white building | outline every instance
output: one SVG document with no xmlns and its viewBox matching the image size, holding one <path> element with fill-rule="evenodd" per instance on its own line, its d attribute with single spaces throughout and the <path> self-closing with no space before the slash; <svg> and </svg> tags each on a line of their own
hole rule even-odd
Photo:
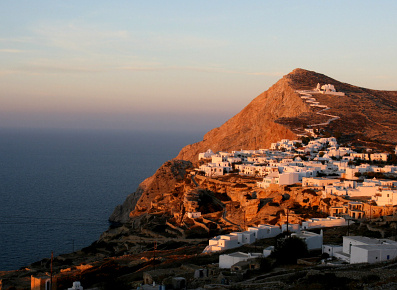
<svg viewBox="0 0 397 290">
<path fill-rule="evenodd" d="M 68 288 L 68 290 L 83 290 L 83 287 L 82 287 L 80 282 L 78 281 L 74 282 L 73 283 L 72 288 Z"/>
<path fill-rule="evenodd" d="M 281 233 L 282 231 L 286 231 L 286 223 L 280 228 L 279 226 L 267 225 L 259 225 L 256 227 L 249 227 L 247 231 L 241 232 L 235 232 L 225 235 L 217 236 L 209 240 L 209 245 L 204 249 L 203 253 L 206 253 L 220 251 L 231 249 L 242 246 L 244 244 L 250 244 L 254 243 L 257 239 L 270 238 L 274 237 Z M 289 232 L 299 232 L 300 228 L 299 224 L 289 224 Z"/>
<path fill-rule="evenodd" d="M 274 246 L 270 246 L 266 248 L 263 250 L 263 257 L 267 257 L 271 255 L 274 250 Z"/>
<path fill-rule="evenodd" d="M 280 173 L 274 172 L 265 177 L 264 177 L 262 182 L 257 182 L 257 186 L 262 188 L 266 188 L 270 186 L 270 184 L 285 185 L 289 185 L 294 184 L 299 182 L 299 172 L 286 172 Z"/>
<path fill-rule="evenodd" d="M 242 245 L 245 244 L 250 244 L 255 242 L 256 241 L 255 234 L 253 231 L 246 231 L 242 232 L 234 232 L 229 234 L 237 236 L 238 243 Z"/>
<path fill-rule="evenodd" d="M 302 229 L 310 229 L 328 227 L 342 226 L 346 226 L 349 224 L 348 223 L 344 218 L 340 217 L 329 217 L 327 218 L 312 218 L 307 221 L 302 222 Z"/>
<path fill-rule="evenodd" d="M 207 150 L 207 151 L 203 153 L 199 153 L 198 158 L 199 160 L 204 159 L 211 158 L 214 154 L 212 150 L 210 149 Z"/>
<path fill-rule="evenodd" d="M 385 239 L 378 239 L 359 236 L 343 236 L 343 247 L 342 252 L 334 252 L 334 256 L 352 264 L 357 263 L 373 263 L 385 261 L 393 259 L 397 257 L 397 242 L 391 240 Z"/>
<path fill-rule="evenodd" d="M 312 233 L 314 232 L 303 231 L 296 233 L 292 233 L 291 236 L 295 236 L 303 240 L 306 243 L 308 251 L 313 250 L 318 250 L 322 249 L 323 243 L 323 234 L 322 229 L 320 234 Z"/>
<path fill-rule="evenodd" d="M 281 233 L 281 229 L 279 226 L 271 225 L 259 225 L 256 227 L 248 227 L 248 231 L 253 232 L 255 236 L 256 239 L 261 239 L 274 237 Z"/>
<path fill-rule="evenodd" d="M 375 194 L 376 195 L 372 196 L 372 200 L 375 201 L 378 206 L 392 206 L 397 205 L 397 191 L 395 190 L 390 190 L 378 189 Z"/>
<path fill-rule="evenodd" d="M 293 224 L 287 223 L 289 224 L 283 224 L 281 227 L 282 232 L 286 232 L 288 227 L 288 231 L 291 232 L 299 232 L 300 230 L 300 225 L 298 224 Z"/>
<path fill-rule="evenodd" d="M 335 179 L 318 177 L 303 177 L 302 180 L 302 186 L 305 187 L 323 187 L 337 183 L 341 182 L 340 181 L 339 179 Z"/>
<path fill-rule="evenodd" d="M 373 161 L 382 161 L 386 162 L 388 159 L 389 154 L 387 153 L 373 153 L 371 154 L 370 155 L 370 159 Z"/>
<path fill-rule="evenodd" d="M 229 269 L 235 264 L 242 261 L 246 261 L 250 259 L 253 259 L 264 256 L 260 253 L 250 253 L 234 252 L 236 253 L 221 255 L 219 257 L 219 268 L 228 269 Z"/>
<path fill-rule="evenodd" d="M 225 161 L 220 161 L 215 163 L 213 162 L 206 164 L 201 165 L 199 168 L 201 171 L 205 172 L 205 176 L 211 177 L 214 176 L 221 176 L 232 171 L 232 168 L 229 162 Z"/>
<path fill-rule="evenodd" d="M 334 253 L 339 252 L 343 252 L 343 246 L 335 245 L 323 245 L 322 249 L 322 253 L 326 253 L 330 256 L 328 257 L 334 257 Z"/>
</svg>

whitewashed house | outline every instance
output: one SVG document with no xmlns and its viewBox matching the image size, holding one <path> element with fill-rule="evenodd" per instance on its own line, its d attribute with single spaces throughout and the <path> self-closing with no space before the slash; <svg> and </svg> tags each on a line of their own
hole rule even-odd
<svg viewBox="0 0 397 290">
<path fill-rule="evenodd" d="M 300 225 L 298 224 L 293 224 L 289 223 L 287 224 L 282 224 L 281 228 L 282 232 L 286 232 L 288 228 L 289 233 L 290 232 L 299 232 L 300 230 Z"/>
<path fill-rule="evenodd" d="M 242 245 L 245 244 L 251 244 L 255 242 L 256 240 L 255 233 L 252 231 L 246 231 L 242 232 L 234 232 L 229 235 L 233 235 L 237 236 L 238 243 Z"/>
<path fill-rule="evenodd" d="M 201 171 L 205 172 L 205 176 L 211 177 L 216 176 L 221 176 L 232 171 L 232 168 L 229 162 L 225 161 L 220 161 L 215 163 L 213 162 L 201 165 L 199 168 Z"/>
<path fill-rule="evenodd" d="M 218 241 L 218 246 L 222 249 L 220 250 L 225 250 L 235 248 L 241 246 L 241 245 L 238 240 L 238 236 L 236 235 L 228 234 L 230 235 L 221 235 L 219 240 Z"/>
<path fill-rule="evenodd" d="M 222 236 L 217 236 L 209 240 L 209 245 L 204 249 L 203 253 L 206 253 L 220 251 L 231 249 L 241 246 L 241 244 L 239 243 L 236 235 L 220 235 Z"/>
<path fill-rule="evenodd" d="M 397 242 L 391 240 L 385 239 L 379 239 L 371 238 L 360 236 L 343 236 L 343 248 L 341 252 L 340 251 L 334 252 L 334 256 L 347 262 L 351 264 L 358 263 L 373 263 L 385 261 L 393 259 L 397 257 Z"/>
<path fill-rule="evenodd" d="M 380 206 L 392 206 L 397 205 L 397 191 L 395 190 L 390 190 L 378 189 L 375 194 L 371 199 L 376 202 L 377 205 Z"/>
<path fill-rule="evenodd" d="M 303 177 L 302 180 L 302 186 L 305 187 L 324 187 L 326 186 L 335 184 L 340 182 L 340 180 L 335 178 L 331 178 L 313 177 Z"/>
<path fill-rule="evenodd" d="M 373 161 L 382 161 L 386 162 L 388 159 L 389 154 L 387 153 L 373 153 L 371 154 L 370 155 L 370 159 Z"/>
<path fill-rule="evenodd" d="M 214 152 L 210 149 L 209 148 L 206 152 L 200 153 L 199 152 L 198 158 L 199 160 L 204 159 L 210 158 L 216 153 L 212 153 Z"/>
<path fill-rule="evenodd" d="M 342 252 L 343 250 L 343 246 L 335 245 L 323 245 L 322 250 L 323 255 L 325 253 L 326 253 L 330 256 L 328 257 L 334 257 L 334 253 L 337 252 Z"/>
<path fill-rule="evenodd" d="M 219 268 L 225 269 L 229 269 L 235 264 L 242 261 L 246 261 L 250 259 L 253 259 L 264 256 L 260 253 L 250 253 L 234 252 L 236 253 L 221 255 L 219 257 Z"/>
<path fill-rule="evenodd" d="M 323 234 L 322 229 L 320 234 L 312 233 L 314 232 L 303 231 L 295 233 L 292 233 L 291 236 L 294 236 L 299 238 L 303 240 L 306 244 L 309 251 L 314 250 L 318 250 L 322 249 L 323 243 Z"/>
<path fill-rule="evenodd" d="M 257 239 L 271 238 L 276 236 L 281 233 L 281 229 L 279 226 L 271 225 L 259 225 L 256 227 L 248 227 L 248 231 L 253 232 L 255 236 L 256 240 Z"/>
<path fill-rule="evenodd" d="M 310 229 L 327 227 L 346 226 L 348 225 L 348 223 L 344 218 L 340 217 L 330 217 L 326 218 L 312 218 L 306 221 L 302 222 L 302 229 Z"/>
<path fill-rule="evenodd" d="M 262 188 L 266 188 L 270 186 L 271 184 L 282 185 L 289 185 L 294 184 L 299 182 L 299 172 L 286 172 L 280 173 L 274 172 L 265 177 L 264 177 L 262 182 L 257 182 L 257 186 Z"/>
</svg>

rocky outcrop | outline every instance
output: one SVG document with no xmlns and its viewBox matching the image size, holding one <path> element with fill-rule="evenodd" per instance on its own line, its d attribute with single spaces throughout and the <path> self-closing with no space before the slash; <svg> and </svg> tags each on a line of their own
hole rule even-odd
<svg viewBox="0 0 397 290">
<path fill-rule="evenodd" d="M 140 184 L 137 190 L 133 193 L 129 195 L 123 204 L 117 206 L 109 219 L 110 222 L 117 223 L 128 223 L 131 213 L 136 209 L 143 212 L 150 208 L 151 202 L 157 195 L 170 192 L 173 190 L 177 182 L 182 180 L 186 174 L 186 170 L 192 167 L 191 161 L 173 160 L 164 163 L 156 172 L 153 176 L 150 177 Z"/>
</svg>

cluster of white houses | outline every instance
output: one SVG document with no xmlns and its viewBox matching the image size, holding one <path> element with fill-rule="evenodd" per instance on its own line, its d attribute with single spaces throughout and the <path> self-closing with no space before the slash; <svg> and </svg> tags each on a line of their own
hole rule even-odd
<svg viewBox="0 0 397 290">
<path fill-rule="evenodd" d="M 266 257 L 270 255 L 275 248 L 271 246 L 264 249 L 262 253 L 247 253 L 237 252 L 230 254 L 224 254 L 219 256 L 219 268 L 230 268 L 240 262 L 261 257 Z M 297 237 L 303 240 L 306 244 L 309 251 L 316 250 L 321 250 L 323 246 L 323 235 L 322 230 L 319 235 L 313 232 L 306 231 L 302 231 L 298 230 L 298 231 L 292 233 L 290 237 Z M 299 227 L 294 226 L 295 229 Z"/>
<path fill-rule="evenodd" d="M 302 226 L 298 224 L 284 224 L 280 226 L 272 225 L 259 225 L 255 227 L 248 227 L 247 231 L 241 232 L 234 232 L 229 234 L 217 236 L 209 240 L 209 245 L 205 248 L 203 252 L 206 253 L 227 250 L 239 247 L 245 244 L 251 244 L 260 239 L 275 237 L 281 233 L 287 231 L 292 232 L 296 235 L 303 235 L 305 239 L 311 237 L 310 239 L 315 240 L 312 234 L 303 230 L 306 230 L 325 227 L 344 226 L 349 224 L 343 217 L 329 217 L 327 218 L 314 218 L 302 223 Z M 321 249 L 322 244 L 318 247 L 318 243 L 307 243 L 309 250 L 317 249 Z"/>
<path fill-rule="evenodd" d="M 266 188 L 273 184 L 280 185 L 289 185 L 302 182 L 302 186 L 321 186 L 327 194 L 340 195 L 352 197 L 370 197 L 378 206 L 397 205 L 397 191 L 393 189 L 397 187 L 397 181 L 386 180 L 366 179 L 362 182 L 358 182 L 358 176 L 365 173 L 371 172 L 390 173 L 397 174 L 397 165 L 378 166 L 367 164 L 362 164 L 358 166 L 351 165 L 350 161 L 359 159 L 365 161 L 387 161 L 389 153 L 356 153 L 348 147 L 340 147 L 334 137 L 311 140 L 307 145 L 302 147 L 301 141 L 284 139 L 279 142 L 272 143 L 270 149 L 248 150 L 215 153 L 210 150 L 199 154 L 199 159 L 211 159 L 211 161 L 200 166 L 199 170 L 209 177 L 220 176 L 232 172 L 237 172 L 242 175 L 263 177 L 262 181 L 256 183 L 259 188 Z M 316 177 L 320 174 L 327 177 Z M 346 181 L 340 181 L 341 177 Z"/>
<path fill-rule="evenodd" d="M 232 172 L 249 176 L 263 177 L 262 181 L 256 183 L 259 188 L 266 188 L 272 185 L 288 185 L 300 183 L 304 186 L 321 187 L 324 199 L 330 195 L 336 195 L 352 197 L 368 197 L 379 206 L 390 206 L 397 205 L 397 181 L 390 180 L 368 179 L 359 180 L 359 176 L 367 172 L 397 173 L 397 165 L 376 166 L 368 164 L 362 164 L 358 166 L 351 165 L 350 161 L 359 159 L 363 161 L 388 161 L 389 153 L 362 153 L 354 152 L 351 148 L 338 146 L 336 139 L 332 137 L 313 140 L 303 147 L 301 141 L 284 139 L 271 145 L 270 149 L 232 151 L 215 153 L 210 150 L 199 154 L 199 159 L 212 160 L 200 166 L 199 170 L 209 177 L 219 176 Z M 321 219 L 313 218 L 303 222 L 302 225 L 288 224 L 288 230 L 305 241 L 309 250 L 321 249 L 326 253 L 349 263 L 376 262 L 397 258 L 397 243 L 389 240 L 372 239 L 364 237 L 344 237 L 343 246 L 322 245 L 322 235 L 305 231 L 309 229 L 347 225 L 347 220 L 337 215 L 345 214 L 358 219 L 363 217 L 363 203 L 352 201 L 340 207 L 334 207 L 330 217 Z M 217 236 L 209 240 L 209 245 L 205 248 L 204 252 L 222 251 L 239 247 L 245 244 L 250 244 L 259 239 L 274 237 L 287 230 L 287 224 L 281 226 L 269 225 L 259 225 L 255 227 L 248 227 L 247 231 Z M 236 253 L 220 256 L 220 268 L 230 268 L 233 264 L 269 254 L 272 249 L 265 249 L 262 254 L 242 253 Z M 321 89 L 332 90 L 332 86 Z M 316 177 L 320 174 L 327 177 Z"/>
<path fill-rule="evenodd" d="M 397 258 L 397 242 L 389 239 L 379 239 L 360 236 L 343 236 L 343 245 L 323 245 L 323 239 L 322 232 L 318 234 L 311 232 L 303 231 L 298 233 L 292 233 L 291 236 L 295 236 L 304 240 L 309 250 L 317 250 L 321 249 L 323 253 L 327 254 L 331 258 L 336 258 L 340 261 L 351 264 L 366 263 L 374 263 L 388 261 Z M 242 262 L 251 260 L 260 257 L 268 257 L 274 249 L 274 247 L 270 246 L 261 253 L 247 253 L 237 252 L 229 254 L 224 254 L 219 256 L 219 268 L 229 268 L 238 267 Z M 335 262 L 329 262 L 332 264 Z"/>
</svg>

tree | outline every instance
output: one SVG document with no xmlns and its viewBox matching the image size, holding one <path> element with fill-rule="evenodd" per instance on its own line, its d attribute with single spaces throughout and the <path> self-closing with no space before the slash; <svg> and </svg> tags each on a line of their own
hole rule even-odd
<svg viewBox="0 0 397 290">
<path fill-rule="evenodd" d="M 276 259 L 279 264 L 295 264 L 298 258 L 301 258 L 307 256 L 308 252 L 307 246 L 305 242 L 301 239 L 295 236 L 290 237 L 282 237 L 277 239 L 275 247 L 272 256 Z"/>
</svg>

